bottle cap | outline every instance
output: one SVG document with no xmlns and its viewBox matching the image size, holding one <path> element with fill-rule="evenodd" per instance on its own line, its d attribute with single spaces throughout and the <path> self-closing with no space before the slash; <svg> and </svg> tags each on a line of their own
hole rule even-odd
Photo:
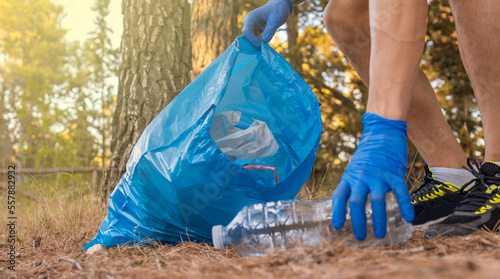
<svg viewBox="0 0 500 279">
<path fill-rule="evenodd" d="M 224 247 L 222 235 L 222 225 L 212 226 L 212 240 L 214 247 L 214 248 L 219 249 L 225 248 Z"/>
</svg>

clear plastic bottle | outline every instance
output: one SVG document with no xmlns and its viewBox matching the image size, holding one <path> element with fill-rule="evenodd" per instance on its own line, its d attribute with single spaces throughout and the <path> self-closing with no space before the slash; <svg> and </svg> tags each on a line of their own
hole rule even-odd
<svg viewBox="0 0 500 279">
<path fill-rule="evenodd" d="M 331 226 L 332 212 L 332 200 L 328 199 L 313 203 L 300 200 L 295 200 L 272 202 L 265 204 L 257 204 L 244 207 L 227 227 L 219 225 L 212 228 L 212 237 L 215 248 L 232 247 L 245 256 L 252 256 L 265 255 L 274 249 L 284 250 L 297 244 L 313 246 L 317 245 L 324 241 L 344 243 L 353 246 L 376 246 L 407 241 L 412 235 L 412 225 L 405 221 L 400 212 L 395 196 L 390 191 L 386 197 L 387 219 L 387 230 L 385 238 L 377 239 L 373 233 L 371 214 L 371 206 L 368 201 L 366 208 L 367 214 L 367 238 L 361 242 L 356 240 L 352 231 L 350 216 L 348 211 L 345 226 L 340 230 L 336 230 Z"/>
</svg>

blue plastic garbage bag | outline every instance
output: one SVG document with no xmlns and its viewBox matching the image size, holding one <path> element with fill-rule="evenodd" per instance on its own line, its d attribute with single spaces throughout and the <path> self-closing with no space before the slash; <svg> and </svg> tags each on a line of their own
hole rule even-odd
<svg viewBox="0 0 500 279">
<path fill-rule="evenodd" d="M 127 163 L 127 170 L 110 196 L 108 212 L 95 238 L 85 246 L 85 250 L 96 244 L 107 246 L 122 244 L 146 243 L 152 240 L 164 243 L 174 243 L 184 240 L 211 242 L 211 228 L 215 225 L 227 225 L 243 206 L 252 204 L 294 198 L 310 175 L 322 130 L 319 102 L 310 88 L 286 60 L 266 44 L 262 43 L 262 51 L 257 50 L 241 36 L 176 97 L 146 128 L 136 144 Z M 223 154 L 209 134 L 214 114 L 227 111 L 241 111 L 241 118 L 238 125 L 241 129 L 248 127 L 257 119 L 266 123 L 279 146 L 274 156 L 249 160 L 233 160 Z"/>
</svg>

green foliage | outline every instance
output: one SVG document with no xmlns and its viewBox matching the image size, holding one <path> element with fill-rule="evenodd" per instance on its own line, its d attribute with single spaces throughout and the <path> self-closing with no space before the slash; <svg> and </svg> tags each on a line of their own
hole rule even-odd
<svg viewBox="0 0 500 279">
<path fill-rule="evenodd" d="M 60 23 L 63 9 L 47 0 L 24 0 L 15 2 L 4 0 L 0 0 L 0 110 L 0 132 L 7 137 L 9 147 L 5 154 L 15 154 L 17 164 L 24 167 L 38 168 L 87 166 L 96 164 L 95 159 L 99 148 L 106 149 L 105 142 L 110 129 L 111 112 L 114 100 L 110 93 L 112 89 L 105 81 L 112 76 L 116 76 L 117 66 L 117 51 L 112 49 L 108 35 L 110 31 L 104 20 L 108 12 L 109 0 L 98 0 L 94 9 L 98 14 L 96 21 L 97 28 L 83 49 L 78 43 L 70 43 L 64 40 L 66 30 L 61 28 Z M 97 138 L 100 134 L 101 143 Z"/>
<path fill-rule="evenodd" d="M 64 96 L 64 91 L 58 89 L 57 87 L 62 85 L 67 77 L 65 74 L 67 70 L 64 59 L 69 52 L 63 40 L 66 31 L 59 27 L 59 18 L 63 9 L 47 1 L 40 0 L 24 1 L 0 1 L 0 37 L 0 48 L 4 61 L 2 65 L 2 88 L 4 117 L 9 118 L 9 130 L 12 142 L 17 143 L 18 157 L 25 166 L 36 167 L 43 165 L 55 165 L 55 157 L 47 154 L 55 154 L 52 150 L 56 144 L 55 133 L 50 131 L 53 125 L 62 122 L 64 112 L 54 104 L 56 100 Z"/>
</svg>

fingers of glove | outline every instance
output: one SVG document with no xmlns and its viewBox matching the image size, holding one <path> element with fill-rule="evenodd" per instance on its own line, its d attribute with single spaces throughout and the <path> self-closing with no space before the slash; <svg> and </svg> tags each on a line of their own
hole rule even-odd
<svg viewBox="0 0 500 279">
<path fill-rule="evenodd" d="M 256 27 L 257 24 L 255 16 L 251 12 L 245 17 L 244 22 L 243 31 L 243 35 L 250 43 L 252 45 L 256 48 L 260 50 L 261 48 L 261 42 L 259 38 L 255 35 Z"/>
<path fill-rule="evenodd" d="M 406 221 L 411 223 L 414 219 L 414 209 L 412 204 L 410 195 L 404 180 L 402 180 L 394 184 L 395 186 L 391 187 L 392 190 L 397 199 L 400 211 L 402 215 Z"/>
<path fill-rule="evenodd" d="M 376 185 L 370 193 L 370 199 L 372 210 L 372 216 L 373 228 L 375 237 L 379 238 L 383 238 L 386 234 L 387 222 L 386 199 L 386 193 L 389 189 L 389 187 L 381 183 Z"/>
<path fill-rule="evenodd" d="M 243 35 L 249 42 L 252 46 L 259 50 L 261 50 L 261 42 L 259 38 L 254 35 Z"/>
<path fill-rule="evenodd" d="M 347 204 L 347 200 L 350 194 L 350 188 L 348 184 L 345 179 L 342 179 L 332 195 L 332 224 L 335 229 L 341 229 L 343 226 L 345 221 L 347 208 L 346 209 Z"/>
<path fill-rule="evenodd" d="M 264 42 L 268 43 L 272 38 L 276 32 L 276 31 L 279 27 L 279 24 L 274 20 L 269 20 L 267 23 L 262 35 L 262 38 Z"/>
<path fill-rule="evenodd" d="M 357 239 L 361 241 L 366 238 L 366 201 L 368 192 L 368 188 L 363 183 L 359 181 L 354 187 L 351 187 L 351 194 L 349 200 L 350 211 L 351 217 L 351 221 L 354 234 Z"/>
</svg>

